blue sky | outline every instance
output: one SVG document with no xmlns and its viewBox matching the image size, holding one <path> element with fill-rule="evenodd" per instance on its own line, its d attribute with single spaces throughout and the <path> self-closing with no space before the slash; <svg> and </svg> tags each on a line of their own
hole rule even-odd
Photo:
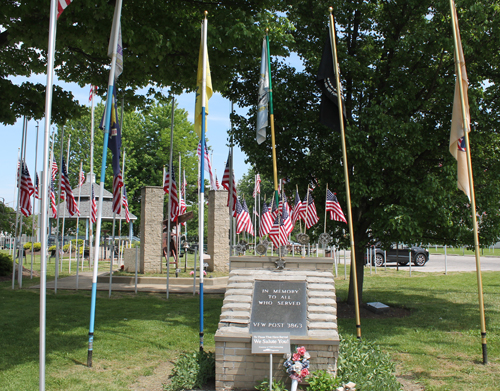
<svg viewBox="0 0 500 391">
<path fill-rule="evenodd" d="M 0 125 L 0 134 L 2 147 L 0 157 L 0 199 L 10 206 L 14 208 L 17 200 L 16 185 L 16 171 L 18 155 L 22 139 L 22 117 L 13 125 Z M 229 100 L 225 99 L 218 93 L 214 93 L 209 102 L 209 115 L 207 119 L 207 130 L 208 145 L 213 151 L 212 167 L 216 170 L 219 181 L 221 181 L 228 153 L 227 141 L 227 132 L 230 127 L 230 117 L 231 104 Z M 36 121 L 29 121 L 26 149 L 26 160 L 31 177 L 34 183 L 36 140 Z M 76 99 L 82 104 L 88 104 L 90 86 L 81 87 L 73 83 L 69 84 L 55 80 L 55 83 L 72 92 Z M 179 107 L 184 108 L 188 113 L 188 120 L 194 123 L 195 92 L 179 95 L 176 99 Z M 235 175 L 238 181 L 248 170 L 250 166 L 244 163 L 245 155 L 239 148 L 235 146 L 234 161 Z M 39 122 L 37 171 L 40 172 L 42 165 L 43 153 L 44 119 Z M 29 80 L 46 84 L 46 75 L 38 75 Z M 26 79 L 20 78 L 13 78 L 17 84 Z M 72 182 L 76 182 L 76 178 L 71 178 Z M 99 150 L 93 152 L 100 154 Z M 96 98 L 98 104 L 100 98 Z"/>
</svg>

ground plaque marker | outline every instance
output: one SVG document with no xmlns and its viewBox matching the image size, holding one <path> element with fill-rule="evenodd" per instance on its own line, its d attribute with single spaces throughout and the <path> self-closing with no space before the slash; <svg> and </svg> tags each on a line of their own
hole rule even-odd
<svg viewBox="0 0 500 391">
<path fill-rule="evenodd" d="M 307 315 L 306 286 L 306 282 L 280 281 L 255 281 L 253 296 L 253 301 L 250 324 L 250 333 L 263 332 L 283 332 L 292 335 L 306 335 L 307 331 Z"/>
</svg>

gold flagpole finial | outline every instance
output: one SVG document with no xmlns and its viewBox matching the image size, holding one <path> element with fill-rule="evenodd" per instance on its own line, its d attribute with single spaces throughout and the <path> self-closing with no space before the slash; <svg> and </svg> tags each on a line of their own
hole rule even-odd
<svg viewBox="0 0 500 391">
<path fill-rule="evenodd" d="M 332 15 L 333 11 L 333 7 L 329 7 L 329 11 Z"/>
<path fill-rule="evenodd" d="M 208 13 L 208 11 L 206 10 L 204 11 L 205 19 L 207 17 Z"/>
</svg>

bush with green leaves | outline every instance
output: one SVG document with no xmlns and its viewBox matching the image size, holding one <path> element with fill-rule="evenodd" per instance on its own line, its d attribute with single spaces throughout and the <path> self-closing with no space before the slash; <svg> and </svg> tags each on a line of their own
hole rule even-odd
<svg viewBox="0 0 500 391">
<path fill-rule="evenodd" d="M 372 342 L 362 340 L 358 340 L 353 336 L 341 337 L 339 356 L 337 363 L 337 378 L 341 380 L 342 384 L 350 382 L 355 382 L 357 391 L 397 391 L 401 390 L 401 385 L 397 380 L 395 376 L 395 365 L 390 359 L 389 355 L 383 352 L 377 345 Z"/>
<path fill-rule="evenodd" d="M 36 251 L 40 251 L 41 249 L 41 243 L 39 242 L 35 242 L 33 245 L 33 250 Z"/>
<path fill-rule="evenodd" d="M 55 251 L 56 249 L 56 245 L 53 245 L 49 247 L 48 250 L 49 251 Z"/>
<path fill-rule="evenodd" d="M 200 352 L 188 354 L 186 353 L 181 355 L 178 360 L 174 363 L 174 367 L 170 376 L 170 383 L 164 385 L 164 391 L 178 391 L 192 389 L 200 389 L 211 380 L 215 379 L 215 358 L 213 352 L 198 351 Z"/>
<path fill-rule="evenodd" d="M 0 276 L 7 276 L 11 274 L 12 273 L 13 263 L 12 258 L 9 254 L 5 253 L 0 253 Z"/>
<path fill-rule="evenodd" d="M 282 391 L 287 390 L 287 388 L 285 384 L 282 380 L 273 380 L 272 387 L 272 391 Z M 262 382 L 255 386 L 255 389 L 261 391 L 269 391 L 269 379 L 265 378 Z"/>
<path fill-rule="evenodd" d="M 82 239 L 78 239 L 78 245 L 79 247 L 83 245 L 84 240 Z M 74 247 L 77 241 L 77 239 L 73 239 L 71 240 L 72 246 L 73 247 Z"/>
<path fill-rule="evenodd" d="M 23 247 L 25 250 L 31 250 L 31 247 L 32 243 L 30 242 L 28 242 L 24 244 Z"/>
<path fill-rule="evenodd" d="M 311 373 L 306 379 L 309 386 L 308 389 L 310 391 L 328 391 L 333 390 L 342 385 L 342 380 L 333 376 L 333 375 L 329 373 L 324 370 L 318 370 Z"/>
</svg>

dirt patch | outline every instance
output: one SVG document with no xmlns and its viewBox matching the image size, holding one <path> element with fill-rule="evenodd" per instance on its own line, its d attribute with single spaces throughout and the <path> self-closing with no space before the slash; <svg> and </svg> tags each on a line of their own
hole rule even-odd
<svg viewBox="0 0 500 391">
<path fill-rule="evenodd" d="M 0 282 L 3 281 L 12 281 L 12 273 L 11 273 L 7 276 L 0 276 Z M 23 277 L 30 277 L 30 270 L 23 267 L 23 269 L 22 273 Z M 33 270 L 33 277 L 39 277 L 39 273 L 37 271 Z M 16 270 L 16 280 L 17 278 L 17 268 Z"/>
<path fill-rule="evenodd" d="M 360 307 L 360 317 L 363 319 L 373 319 L 396 318 L 402 318 L 411 315 L 411 311 L 408 309 L 397 307 L 389 307 L 389 309 L 383 312 L 379 313 L 375 313 L 367 309 L 366 305 L 362 304 Z M 348 304 L 345 302 L 337 302 L 337 314 L 338 318 L 355 318 L 355 306 Z"/>
<path fill-rule="evenodd" d="M 135 391 L 163 391 L 163 384 L 168 383 L 168 378 L 174 365 L 169 361 L 161 363 L 157 366 L 152 374 L 148 376 L 141 376 L 137 379 L 135 383 L 130 386 L 130 390 Z"/>
</svg>

